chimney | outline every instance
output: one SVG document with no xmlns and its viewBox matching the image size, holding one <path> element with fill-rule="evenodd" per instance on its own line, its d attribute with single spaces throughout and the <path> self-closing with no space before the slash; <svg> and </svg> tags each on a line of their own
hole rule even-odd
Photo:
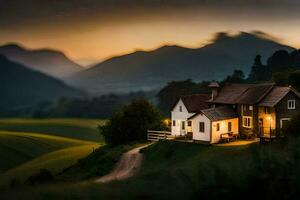
<svg viewBox="0 0 300 200">
<path fill-rule="evenodd" d="M 211 101 L 212 101 L 217 97 L 218 93 L 219 84 L 215 81 L 213 81 L 209 84 L 209 88 L 210 87 L 212 92 L 211 97 Z"/>
</svg>

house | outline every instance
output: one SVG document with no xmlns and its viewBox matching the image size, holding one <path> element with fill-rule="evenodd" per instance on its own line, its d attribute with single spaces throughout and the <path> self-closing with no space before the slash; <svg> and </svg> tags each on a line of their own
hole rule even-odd
<svg viewBox="0 0 300 200">
<path fill-rule="evenodd" d="M 247 137 L 274 138 L 281 134 L 288 121 L 299 111 L 300 99 L 300 95 L 293 87 L 283 87 L 277 86 L 272 83 L 268 84 L 227 84 L 220 89 L 216 81 L 210 84 L 212 91 L 210 99 L 201 103 L 192 101 L 183 103 L 182 99 L 178 101 L 172 112 L 172 120 L 175 120 L 172 125 L 176 125 L 177 115 L 174 109 L 184 105 L 183 110 L 187 107 L 192 107 L 196 104 L 200 104 L 207 108 L 196 109 L 193 115 L 191 112 L 181 115 L 180 123 L 184 124 L 188 124 L 188 128 L 181 126 L 179 130 L 172 126 L 172 134 L 177 135 L 178 131 L 182 130 L 179 135 L 191 134 L 194 141 L 195 140 L 210 143 L 218 143 L 224 134 L 238 134 Z"/>
<path fill-rule="evenodd" d="M 210 95 L 202 94 L 196 94 L 194 95 L 190 95 L 184 96 L 178 99 L 172 108 L 171 114 L 172 124 L 171 129 L 172 135 L 177 136 L 181 136 L 192 133 L 192 127 L 188 118 L 189 118 L 204 109 L 205 109 L 209 108 L 209 104 L 208 102 L 210 98 Z"/>
</svg>

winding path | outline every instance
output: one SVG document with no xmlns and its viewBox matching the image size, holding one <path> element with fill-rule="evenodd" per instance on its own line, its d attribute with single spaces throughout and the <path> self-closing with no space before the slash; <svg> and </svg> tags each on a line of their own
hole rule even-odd
<svg viewBox="0 0 300 200">
<path fill-rule="evenodd" d="M 116 180 L 121 180 L 126 179 L 132 176 L 137 173 L 141 166 L 143 161 L 143 156 L 140 152 L 140 150 L 147 147 L 152 144 L 153 143 L 145 145 L 133 149 L 123 154 L 113 170 L 108 174 L 97 179 L 96 180 L 95 182 L 100 182 L 105 183 Z"/>
</svg>

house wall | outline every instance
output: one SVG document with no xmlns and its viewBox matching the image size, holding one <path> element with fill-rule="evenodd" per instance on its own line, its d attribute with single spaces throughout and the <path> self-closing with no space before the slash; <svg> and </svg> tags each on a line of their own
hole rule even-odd
<svg viewBox="0 0 300 200">
<path fill-rule="evenodd" d="M 216 121 L 212 122 L 212 131 L 211 136 L 212 134 L 211 143 L 218 143 L 220 140 L 220 135 L 224 133 L 228 133 L 228 122 L 231 122 L 232 124 L 232 128 L 231 132 L 238 134 L 239 132 L 239 122 L 238 118 L 233 118 L 235 119 L 230 119 L 226 120 Z M 221 130 L 217 131 L 217 126 L 218 122 L 220 125 L 220 129 Z"/>
<path fill-rule="evenodd" d="M 281 127 L 281 120 L 284 119 L 290 119 L 296 114 L 300 112 L 300 101 L 299 97 L 292 92 L 290 92 L 275 106 L 276 118 L 276 126 L 277 132 L 280 131 Z M 288 100 L 296 100 L 296 109 L 294 109 L 292 110 L 288 109 Z"/>
<path fill-rule="evenodd" d="M 239 124 L 239 126 L 240 134 L 248 136 L 247 135 L 257 134 L 259 133 L 258 122 L 258 115 L 259 111 L 257 106 L 253 105 L 245 104 L 239 104 L 238 107 Z M 244 127 L 243 124 L 243 118 L 244 116 L 251 117 L 252 119 L 251 127 Z M 252 106 L 252 110 L 249 109 L 249 106 Z"/>
<path fill-rule="evenodd" d="M 192 122 L 192 128 L 193 136 L 193 140 L 202 141 L 210 143 L 211 135 L 211 122 L 205 115 L 201 114 L 199 114 L 199 115 L 195 117 L 191 120 Z M 205 132 L 200 132 L 199 125 L 200 127 L 200 122 L 204 122 L 204 128 Z"/>
<path fill-rule="evenodd" d="M 270 112 L 268 113 L 265 112 L 265 107 L 261 106 L 259 107 L 258 108 L 258 120 L 262 119 L 263 122 L 261 130 L 264 135 L 269 134 L 270 134 L 270 128 L 273 129 L 277 128 L 276 127 L 276 115 L 275 108 L 271 107 L 268 108 Z"/>
<path fill-rule="evenodd" d="M 187 132 L 187 119 L 193 115 L 195 113 L 189 113 L 182 101 L 183 100 L 179 100 L 175 107 L 174 108 L 171 112 L 171 124 L 172 122 L 171 130 L 171 134 L 176 136 L 181 135 L 185 135 Z M 183 120 L 185 123 L 185 130 L 182 130 L 181 128 L 181 124 Z M 173 126 L 173 120 L 175 120 L 176 124 L 177 125 Z M 180 106 L 182 106 L 182 112 L 180 112 Z"/>
</svg>

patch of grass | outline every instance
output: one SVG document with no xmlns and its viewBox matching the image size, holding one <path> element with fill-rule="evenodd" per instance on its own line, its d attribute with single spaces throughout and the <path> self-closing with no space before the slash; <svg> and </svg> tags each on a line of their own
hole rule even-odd
<svg viewBox="0 0 300 200">
<path fill-rule="evenodd" d="M 30 160 L 51 152 L 66 148 L 71 147 L 82 145 L 86 145 L 91 144 L 91 142 L 63 137 L 34 133 L 22 132 L 0 131 L 0 173 L 17 166 Z"/>
<path fill-rule="evenodd" d="M 93 152 L 93 150 L 99 147 L 99 144 L 94 144 L 86 144 L 82 146 L 78 146 L 66 148 L 56 151 L 40 156 L 21 165 L 8 171 L 1 176 L 0 177 L 0 185 L 7 185 L 11 183 L 13 179 L 18 180 L 16 181 L 23 183 L 30 176 L 38 173 L 42 169 L 46 169 L 52 172 L 53 176 L 60 172 L 66 168 L 75 164 L 79 160 Z"/>
<path fill-rule="evenodd" d="M 100 142 L 103 141 L 103 137 L 99 133 L 97 126 L 105 124 L 105 120 L 95 119 L 0 119 L 0 130 L 12 131 L 21 132 L 34 132 L 47 134 L 65 137 L 96 142 Z"/>
<path fill-rule="evenodd" d="M 121 145 L 114 147 L 105 146 L 97 149 L 91 154 L 84 158 L 78 161 L 78 163 L 62 173 L 57 177 L 59 180 L 70 181 L 76 181 L 89 179 L 102 176 L 110 172 L 119 160 L 122 154 L 128 151 L 133 148 L 134 148 L 141 144 L 130 144 L 128 145 Z"/>
</svg>

